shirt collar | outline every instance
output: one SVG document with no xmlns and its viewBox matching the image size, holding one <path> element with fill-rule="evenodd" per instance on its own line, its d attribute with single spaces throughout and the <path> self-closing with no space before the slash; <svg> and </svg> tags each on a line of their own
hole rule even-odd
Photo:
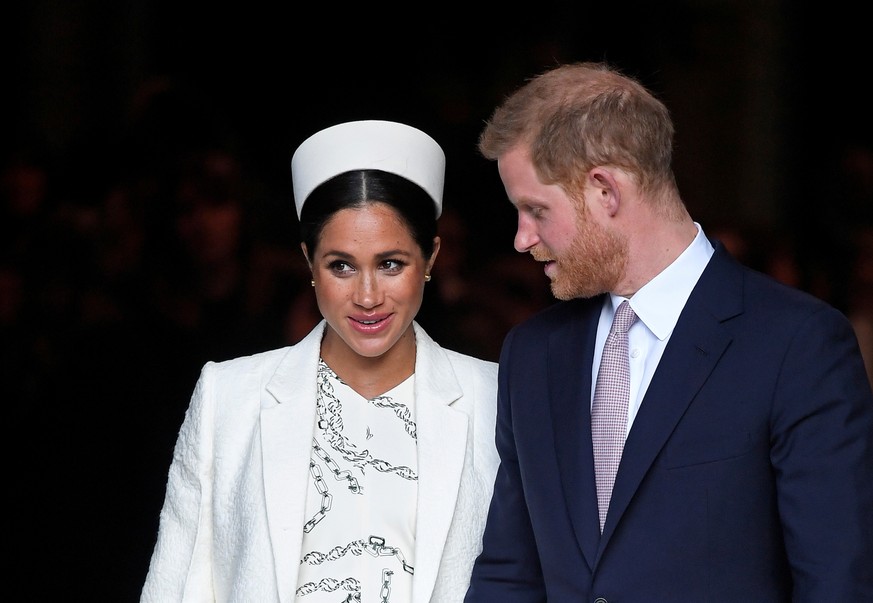
<svg viewBox="0 0 873 603">
<path fill-rule="evenodd" d="M 713 247 L 704 234 L 701 225 L 695 222 L 698 232 L 691 244 L 667 267 L 635 293 L 630 301 L 632 308 L 638 317 L 657 338 L 662 341 L 668 337 L 677 324 L 679 316 L 687 300 L 713 253 Z M 613 310 L 626 298 L 610 294 Z"/>
</svg>

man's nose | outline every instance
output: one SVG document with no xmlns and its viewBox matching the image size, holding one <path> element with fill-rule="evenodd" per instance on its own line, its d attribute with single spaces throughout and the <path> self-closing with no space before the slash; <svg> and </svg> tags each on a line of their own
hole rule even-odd
<svg viewBox="0 0 873 603">
<path fill-rule="evenodd" d="M 522 213 L 518 213 L 517 230 L 514 240 L 514 248 L 519 252 L 525 252 L 537 244 L 539 240 L 532 218 Z"/>
</svg>

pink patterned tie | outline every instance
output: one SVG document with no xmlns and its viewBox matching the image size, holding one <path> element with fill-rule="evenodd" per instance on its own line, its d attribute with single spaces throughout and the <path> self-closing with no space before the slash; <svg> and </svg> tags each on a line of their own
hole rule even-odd
<svg viewBox="0 0 873 603">
<path fill-rule="evenodd" d="M 592 436 L 600 526 L 602 532 L 626 435 L 629 388 L 628 330 L 637 318 L 627 301 L 623 301 L 616 311 L 611 328 L 606 340 L 597 377 L 591 413 L 592 425 Z"/>
</svg>

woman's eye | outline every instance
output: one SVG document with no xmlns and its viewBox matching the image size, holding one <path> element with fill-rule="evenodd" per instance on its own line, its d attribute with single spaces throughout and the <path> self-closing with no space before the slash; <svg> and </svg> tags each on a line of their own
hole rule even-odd
<svg viewBox="0 0 873 603">
<path fill-rule="evenodd" d="M 382 263 L 384 270 L 392 272 L 397 272 L 401 270 L 406 264 L 397 260 L 390 259 L 386 260 Z"/>
<path fill-rule="evenodd" d="M 335 273 L 342 274 L 348 273 L 353 271 L 353 267 L 347 263 L 342 261 L 333 261 L 329 266 L 331 271 Z"/>
</svg>

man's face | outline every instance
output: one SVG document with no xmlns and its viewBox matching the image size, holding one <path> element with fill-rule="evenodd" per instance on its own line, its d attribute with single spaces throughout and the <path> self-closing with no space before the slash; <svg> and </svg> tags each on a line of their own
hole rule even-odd
<svg viewBox="0 0 873 603">
<path fill-rule="evenodd" d="M 563 300 L 580 297 L 591 297 L 615 289 L 624 272 L 628 254 L 626 237 L 598 222 L 597 188 L 586 186 L 583 199 L 573 200 L 563 188 L 555 184 L 542 184 L 532 163 L 527 146 L 516 147 L 499 158 L 498 169 L 508 197 L 518 211 L 518 224 L 514 244 L 516 251 L 530 253 L 535 260 L 545 263 L 544 271 L 551 281 L 551 289 L 554 296 Z"/>
</svg>

